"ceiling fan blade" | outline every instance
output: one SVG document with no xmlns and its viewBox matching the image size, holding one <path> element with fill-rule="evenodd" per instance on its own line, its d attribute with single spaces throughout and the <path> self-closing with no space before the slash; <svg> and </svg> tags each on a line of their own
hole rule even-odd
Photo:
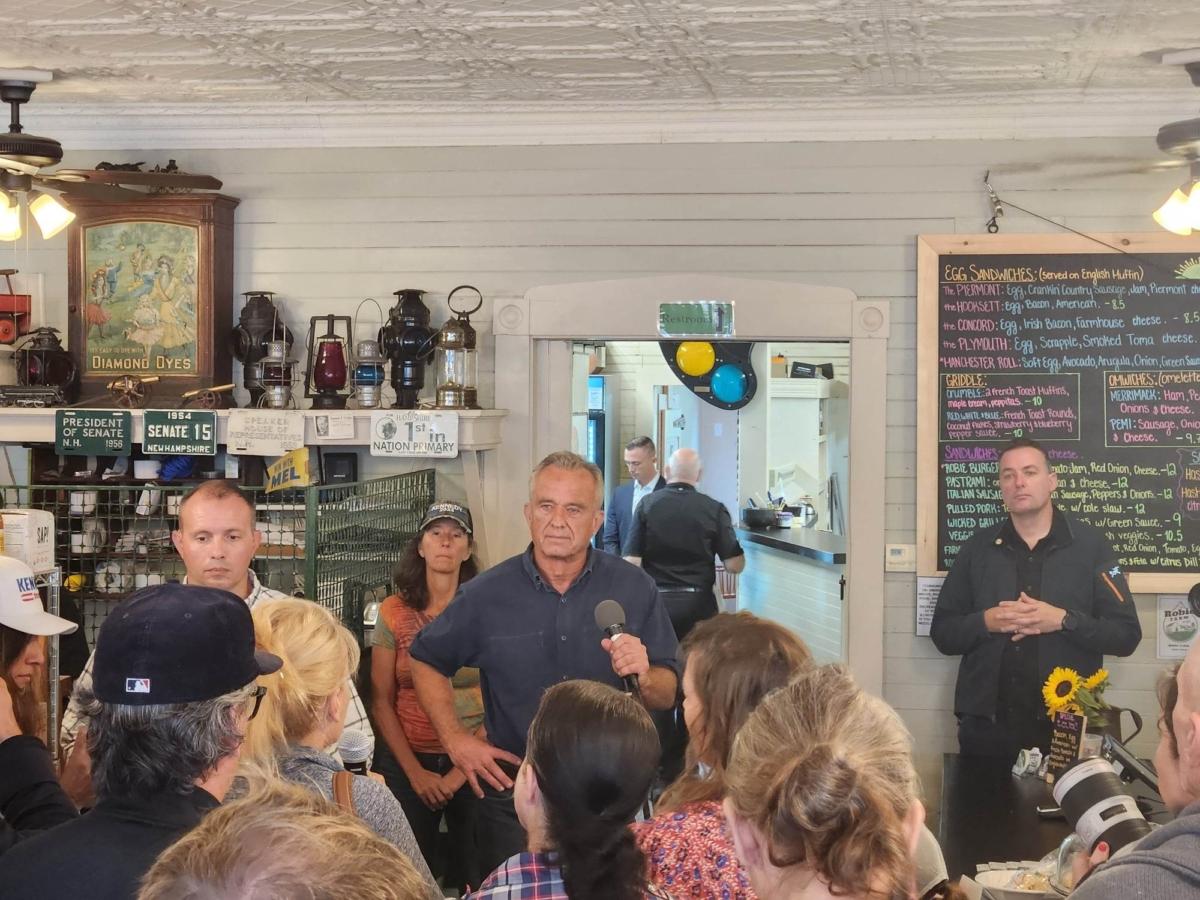
<svg viewBox="0 0 1200 900">
<path fill-rule="evenodd" d="M 1186 166 L 1189 161 L 1181 159 L 1165 159 L 1160 161 L 1148 162 L 1138 165 L 1117 166 L 1109 168 L 1097 168 L 1083 173 L 1090 177 L 1116 177 L 1126 175 L 1145 175 L 1171 171 Z"/>
<path fill-rule="evenodd" d="M 148 196 L 146 193 L 127 189 L 114 185 L 59 181 L 49 176 L 35 176 L 34 180 L 41 186 L 60 192 L 69 200 L 73 197 L 102 201 L 120 201 L 144 199 Z"/>
<path fill-rule="evenodd" d="M 1066 169 L 1077 169 L 1082 167 L 1112 164 L 1131 166 L 1136 166 L 1144 161 L 1144 157 L 1125 155 L 1089 155 L 1091 156 L 1061 157 L 1014 163 L 1003 163 L 990 167 L 991 172 L 996 175 L 1024 174 Z"/>
<path fill-rule="evenodd" d="M 61 169 L 53 174 L 67 176 L 67 180 L 75 181 L 80 178 L 90 183 L 119 184 L 166 187 L 219 190 L 222 186 L 222 182 L 213 176 L 176 173 L 134 172 L 113 170 Z"/>
<path fill-rule="evenodd" d="M 31 175 L 36 174 L 39 170 L 38 166 L 27 164 L 11 158 L 0 155 L 0 169 L 4 169 L 23 174 Z"/>
</svg>

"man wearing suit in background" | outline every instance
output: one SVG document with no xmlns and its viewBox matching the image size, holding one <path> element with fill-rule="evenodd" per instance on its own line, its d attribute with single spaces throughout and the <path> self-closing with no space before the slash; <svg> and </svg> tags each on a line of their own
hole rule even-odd
<svg viewBox="0 0 1200 900">
<path fill-rule="evenodd" d="M 658 472 L 655 443 L 649 436 L 639 436 L 631 440 L 625 447 L 624 461 L 633 480 L 616 488 L 607 509 L 603 537 L 603 549 L 607 552 L 620 556 L 625 541 L 631 530 L 634 511 L 643 497 L 666 487 L 666 481 Z"/>
</svg>

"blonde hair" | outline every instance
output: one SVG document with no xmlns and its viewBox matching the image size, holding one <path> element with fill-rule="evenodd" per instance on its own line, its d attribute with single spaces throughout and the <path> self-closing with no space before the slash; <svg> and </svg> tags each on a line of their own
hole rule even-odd
<svg viewBox="0 0 1200 900">
<path fill-rule="evenodd" d="M 689 678 L 699 703 L 700 717 L 688 740 L 685 771 L 661 796 L 657 808 L 662 812 L 670 812 L 686 804 L 699 801 L 718 801 L 725 795 L 725 773 L 735 735 L 765 695 L 786 684 L 801 671 L 813 664 L 812 655 L 802 640 L 782 625 L 744 611 L 736 613 L 721 613 L 698 624 L 686 637 L 681 648 Z M 703 778 L 697 773 L 700 762 L 709 767 Z"/>
<path fill-rule="evenodd" d="M 914 872 L 906 838 L 905 817 L 917 798 L 918 784 L 911 757 L 911 738 L 891 706 L 861 690 L 842 666 L 830 665 L 810 669 L 764 699 L 736 736 L 726 776 L 729 800 L 738 817 L 751 824 L 761 837 L 771 864 L 777 868 L 802 867 L 813 871 L 832 893 L 897 900 L 910 897 Z"/>
<path fill-rule="evenodd" d="M 287 746 L 316 728 L 328 698 L 341 689 L 358 666 L 361 651 L 352 635 L 325 607 L 304 599 L 280 599 L 259 603 L 252 612 L 258 646 L 280 657 L 284 663 L 276 673 L 259 677 L 259 683 L 268 689 L 256 717 L 249 723 L 244 752 L 256 761 L 266 762 Z"/>
<path fill-rule="evenodd" d="M 138 900 L 286 900 L 300 896 L 319 900 L 426 900 L 429 889 L 406 856 L 394 845 L 375 834 L 357 818 L 342 811 L 315 792 L 276 780 L 261 785 L 243 799 L 223 804 L 159 857 L 144 879 Z"/>
</svg>

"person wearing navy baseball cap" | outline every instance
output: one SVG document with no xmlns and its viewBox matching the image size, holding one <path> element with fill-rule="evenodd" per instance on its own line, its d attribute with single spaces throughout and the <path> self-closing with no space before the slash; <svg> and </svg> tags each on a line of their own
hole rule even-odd
<svg viewBox="0 0 1200 900">
<path fill-rule="evenodd" d="M 92 779 L 99 802 L 87 815 L 17 845 L 0 859 L 0 884 L 15 896 L 113 898 L 134 898 L 141 878 L 161 851 L 194 826 L 224 798 L 234 777 L 248 721 L 255 716 L 263 691 L 256 678 L 280 669 L 280 658 L 256 649 L 251 612 L 240 598 L 226 590 L 170 583 L 143 589 L 115 607 L 102 625 L 97 641 L 92 686 L 81 698 L 90 718 L 85 740 L 92 759 Z"/>
</svg>

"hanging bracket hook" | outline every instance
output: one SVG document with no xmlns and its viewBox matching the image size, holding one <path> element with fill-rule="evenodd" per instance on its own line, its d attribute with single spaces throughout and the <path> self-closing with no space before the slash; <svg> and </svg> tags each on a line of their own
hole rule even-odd
<svg viewBox="0 0 1200 900">
<path fill-rule="evenodd" d="M 990 169 L 985 174 L 983 181 L 992 209 L 992 216 L 986 224 L 986 228 L 989 233 L 994 234 L 1000 231 L 998 219 L 1004 215 L 1004 209 L 999 197 L 990 183 Z"/>
</svg>

